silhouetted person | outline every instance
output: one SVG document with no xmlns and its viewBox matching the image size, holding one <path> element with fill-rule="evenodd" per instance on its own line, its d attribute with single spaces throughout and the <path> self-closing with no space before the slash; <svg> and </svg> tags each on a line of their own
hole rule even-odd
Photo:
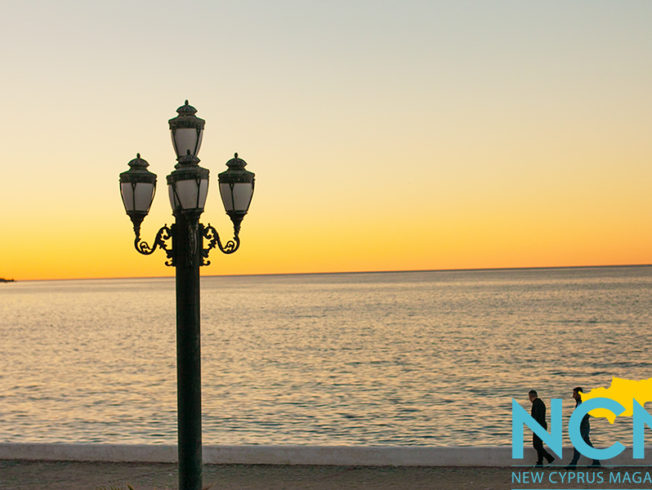
<svg viewBox="0 0 652 490">
<path fill-rule="evenodd" d="M 580 425 L 580 434 L 585 443 L 590 446 L 593 447 L 589 437 L 590 427 L 589 415 L 587 412 L 582 419 Z M 582 401 L 580 393 L 584 393 L 582 387 L 577 387 L 573 389 L 572 397 L 576 400 L 576 407 L 580 405 Z M 574 469 L 580 457 L 580 453 L 575 447 L 573 457 L 566 469 Z M 599 460 L 593 460 L 592 465 L 595 466 L 600 466 L 601 464 Z"/>
<path fill-rule="evenodd" d="M 545 417 L 546 413 L 546 408 L 544 402 L 538 398 L 537 392 L 534 390 L 530 390 L 528 395 L 532 404 L 531 415 L 535 421 L 545 429 L 547 429 L 547 425 Z M 537 459 L 536 466 L 542 466 L 544 456 L 549 464 L 553 462 L 555 458 L 544 449 L 542 440 L 533 432 L 533 446 L 537 452 Z"/>
</svg>

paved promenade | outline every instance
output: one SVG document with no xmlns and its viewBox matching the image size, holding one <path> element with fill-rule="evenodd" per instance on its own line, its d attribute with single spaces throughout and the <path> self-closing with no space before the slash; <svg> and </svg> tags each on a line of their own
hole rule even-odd
<svg viewBox="0 0 652 490">
<path fill-rule="evenodd" d="M 647 448 L 645 460 L 633 460 L 629 449 L 606 465 L 616 468 L 594 468 L 578 467 L 574 473 L 567 471 L 561 461 L 543 469 L 534 469 L 531 465 L 536 457 L 533 448 L 525 448 L 525 459 L 511 460 L 511 447 L 468 447 L 464 448 L 410 447 L 332 447 L 310 446 L 204 446 L 204 486 L 211 489 L 402 489 L 513 489 L 520 490 L 550 488 L 624 488 L 652 488 L 652 448 Z M 79 489 L 112 490 L 173 489 L 177 487 L 176 446 L 77 444 L 0 444 L 0 489 Z M 610 477 L 614 473 L 633 476 L 635 472 L 642 474 L 650 472 L 649 481 L 619 483 Z M 565 462 L 570 458 L 570 448 L 564 448 Z M 538 484 L 533 484 L 533 475 L 537 477 Z"/>
<path fill-rule="evenodd" d="M 444 490 L 477 489 L 504 489 L 561 488 L 547 481 L 552 471 L 563 472 L 563 467 L 555 466 L 541 470 L 526 468 L 492 467 L 378 467 L 255 465 L 204 465 L 204 487 L 208 489 L 410 489 L 439 489 Z M 0 461 L 0 489 L 72 489 L 119 490 L 174 489 L 177 485 L 176 464 L 137 463 L 48 462 Z M 544 475 L 544 482 L 536 485 L 512 484 L 511 478 L 514 471 L 533 471 Z M 640 484 L 617 485 L 606 483 L 599 485 L 574 484 L 571 488 L 641 488 Z M 616 469 L 601 469 L 606 481 L 610 472 L 624 471 Z M 586 468 L 577 468 L 585 475 L 599 470 Z"/>
<path fill-rule="evenodd" d="M 461 489 L 466 488 L 506 488 L 509 484 L 509 472 L 499 468 L 352 467 L 332 466 L 232 465 L 205 465 L 204 470 L 204 487 L 212 489 L 296 489 L 376 488 L 380 489 L 423 488 Z M 127 490 L 131 487 L 135 490 L 177 488 L 176 464 L 57 462 L 0 461 L 0 489 L 76 489 Z"/>
</svg>

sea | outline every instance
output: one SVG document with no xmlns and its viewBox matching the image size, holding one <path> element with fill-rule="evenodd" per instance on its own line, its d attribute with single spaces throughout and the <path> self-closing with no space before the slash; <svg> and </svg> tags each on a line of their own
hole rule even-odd
<svg viewBox="0 0 652 490">
<path fill-rule="evenodd" d="M 652 331 L 652 267 L 648 266 L 613 267 L 201 277 L 203 439 L 205 444 L 228 445 L 463 446 L 511 446 L 512 398 L 529 411 L 528 391 L 535 388 L 548 407 L 550 398 L 563 398 L 564 424 L 573 411 L 572 388 L 609 387 L 613 377 L 642 380 L 652 377 L 652 358 L 649 350 Z M 0 443 L 26 442 L 176 444 L 175 287 L 173 278 L 119 279 L 15 282 L 0 285 Z M 618 419 L 613 425 L 604 419 L 592 419 L 591 438 L 596 445 L 611 445 L 616 439 L 631 447 L 631 419 Z"/>
</svg>

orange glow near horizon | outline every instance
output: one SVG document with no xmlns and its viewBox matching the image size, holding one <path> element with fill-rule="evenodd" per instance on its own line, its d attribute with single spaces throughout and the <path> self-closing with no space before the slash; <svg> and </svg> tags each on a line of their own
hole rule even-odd
<svg viewBox="0 0 652 490">
<path fill-rule="evenodd" d="M 632 224 L 612 223 L 608 236 L 589 226 L 582 227 L 572 223 L 567 224 L 534 222 L 527 224 L 503 220 L 474 222 L 471 217 L 456 222 L 438 220 L 428 229 L 415 223 L 405 231 L 400 230 L 405 224 L 400 220 L 374 225 L 368 222 L 364 227 L 342 226 L 337 234 L 332 234 L 332 229 L 315 227 L 311 229 L 308 223 L 299 223 L 298 228 L 303 233 L 268 228 L 261 223 L 257 230 L 255 218 L 243 228 L 241 250 L 229 257 L 213 251 L 210 266 L 202 268 L 202 275 L 262 274 L 366 271 L 541 267 L 642 264 L 648 263 L 652 237 L 649 232 L 642 242 L 641 235 Z M 124 229 L 103 235 L 103 229 L 89 230 L 78 236 L 74 247 L 64 240 L 48 249 L 48 255 L 39 251 L 39 244 L 35 236 L 31 248 L 21 247 L 14 250 L 9 262 L 20 267 L 22 274 L 4 274 L 19 280 L 46 279 L 171 276 L 175 270 L 164 266 L 164 253 L 158 251 L 146 257 L 134 251 L 129 219 L 124 215 Z M 37 259 L 21 263 L 21 258 L 32 255 Z M 222 228 L 229 229 L 225 219 Z M 52 233 L 50 237 L 56 239 L 58 234 Z M 153 228 L 148 235 L 154 236 Z"/>
</svg>

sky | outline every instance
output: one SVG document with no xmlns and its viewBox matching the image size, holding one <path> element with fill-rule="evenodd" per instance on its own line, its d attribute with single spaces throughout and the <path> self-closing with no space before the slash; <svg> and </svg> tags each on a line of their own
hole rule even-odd
<svg viewBox="0 0 652 490">
<path fill-rule="evenodd" d="M 0 123 L 4 153 L 0 202 L 0 276 L 19 280 L 174 275 L 159 252 L 145 258 L 133 249 L 133 230 L 120 199 L 118 177 L 138 151 L 158 176 L 157 195 L 141 232 L 150 244 L 160 226 L 173 222 L 164 182 L 175 162 L 167 122 L 186 98 L 206 122 L 200 160 L 211 172 L 211 187 L 202 221 L 214 225 L 225 240 L 233 229 L 220 201 L 216 177 L 236 150 L 257 177 L 251 209 L 242 226 L 240 251 L 230 256 L 213 253 L 206 275 L 468 268 L 570 266 L 652 263 L 652 14 L 650 1 L 366 1 L 170 1 L 52 2 L 30 0 L 3 4 L 0 17 L 1 87 L 3 114 Z"/>
</svg>

